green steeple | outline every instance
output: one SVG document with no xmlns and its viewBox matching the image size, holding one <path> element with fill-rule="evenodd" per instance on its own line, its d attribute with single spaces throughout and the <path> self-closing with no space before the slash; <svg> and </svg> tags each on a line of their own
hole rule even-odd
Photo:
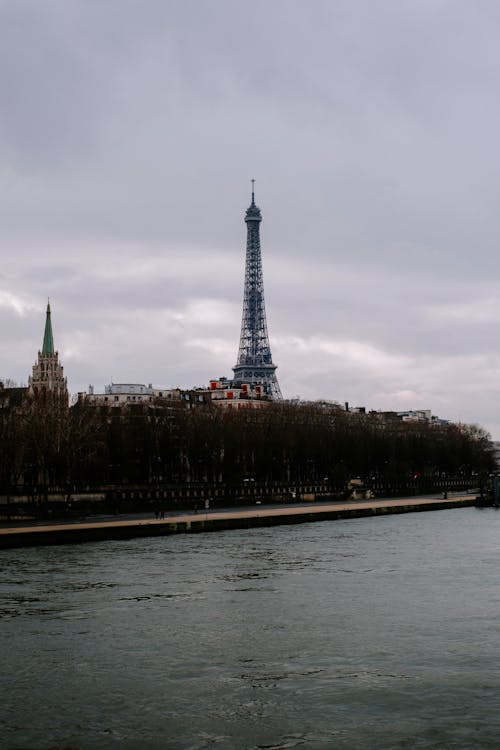
<svg viewBox="0 0 500 750">
<path fill-rule="evenodd" d="M 54 355 L 54 346 L 51 319 L 50 302 L 47 305 L 45 328 L 42 351 L 42 355 Z"/>
</svg>

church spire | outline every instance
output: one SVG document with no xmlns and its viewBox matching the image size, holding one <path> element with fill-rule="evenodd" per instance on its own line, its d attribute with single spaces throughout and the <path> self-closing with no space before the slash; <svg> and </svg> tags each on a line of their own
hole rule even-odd
<svg viewBox="0 0 500 750">
<path fill-rule="evenodd" d="M 45 327 L 43 343 L 42 350 L 42 355 L 47 356 L 54 355 L 54 346 L 51 319 L 50 301 L 47 305 Z"/>
<path fill-rule="evenodd" d="M 59 361 L 57 351 L 55 351 L 54 344 L 51 320 L 50 302 L 47 302 L 46 317 L 42 350 L 38 352 L 38 360 L 33 367 L 33 373 L 29 380 L 29 389 L 32 394 L 44 392 L 50 392 L 66 400 L 68 399 L 67 383 L 62 366 Z"/>
</svg>

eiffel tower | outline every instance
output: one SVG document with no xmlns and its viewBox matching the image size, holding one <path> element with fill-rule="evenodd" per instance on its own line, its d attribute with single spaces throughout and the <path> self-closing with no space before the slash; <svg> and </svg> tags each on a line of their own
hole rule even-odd
<svg viewBox="0 0 500 750">
<path fill-rule="evenodd" d="M 233 381 L 235 385 L 245 383 L 252 385 L 262 385 L 265 392 L 275 400 L 283 399 L 275 373 L 277 366 L 273 364 L 268 335 L 265 308 L 260 241 L 260 223 L 262 219 L 260 209 L 255 205 L 254 182 L 252 179 L 252 200 L 244 218 L 247 225 L 247 242 L 242 320 L 237 364 L 233 367 L 234 375 Z"/>
</svg>

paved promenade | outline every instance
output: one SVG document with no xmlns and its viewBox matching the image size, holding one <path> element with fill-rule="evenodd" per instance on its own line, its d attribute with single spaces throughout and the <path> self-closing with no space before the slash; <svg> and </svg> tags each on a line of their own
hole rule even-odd
<svg viewBox="0 0 500 750">
<path fill-rule="evenodd" d="M 476 495 L 457 494 L 445 499 L 441 496 L 410 497 L 336 503 L 319 502 L 268 507 L 262 505 L 224 510 L 202 510 L 197 513 L 168 515 L 163 519 L 140 517 L 129 518 L 124 520 L 116 517 L 106 520 L 89 520 L 48 524 L 12 525 L 0 528 L 0 548 L 88 542 L 115 539 L 124 539 L 143 536 L 157 536 L 178 533 L 196 533 L 241 528 L 310 522 L 316 521 L 410 512 L 438 510 L 474 505 Z"/>
</svg>

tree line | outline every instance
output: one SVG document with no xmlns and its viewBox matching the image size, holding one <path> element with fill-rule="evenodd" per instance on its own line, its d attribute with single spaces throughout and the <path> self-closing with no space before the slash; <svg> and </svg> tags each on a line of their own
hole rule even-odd
<svg viewBox="0 0 500 750">
<path fill-rule="evenodd" d="M 0 491 L 7 492 L 19 486 L 34 485 L 79 487 L 182 484 L 187 482 L 240 483 L 244 481 L 304 483 L 330 482 L 337 485 L 357 476 L 366 481 L 394 481 L 419 477 L 428 479 L 450 476 L 469 478 L 492 471 L 494 463 L 489 435 L 478 425 L 436 424 L 429 422 L 404 422 L 394 416 L 375 413 L 362 414 L 346 412 L 337 406 L 316 403 L 296 404 L 285 402 L 273 403 L 264 408 L 224 409 L 206 403 L 189 409 L 181 402 L 156 402 L 115 407 L 91 405 L 83 401 L 71 406 L 47 391 L 33 396 L 27 396 L 14 408 L 0 408 Z"/>
</svg>

